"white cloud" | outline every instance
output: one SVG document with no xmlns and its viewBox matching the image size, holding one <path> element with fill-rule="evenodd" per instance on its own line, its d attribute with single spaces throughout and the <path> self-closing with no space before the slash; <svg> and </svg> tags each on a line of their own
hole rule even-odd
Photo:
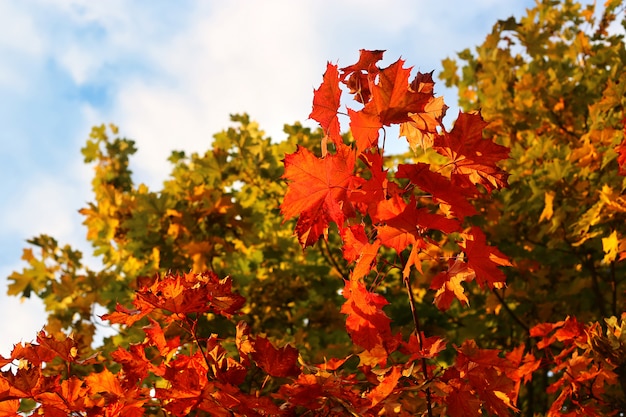
<svg viewBox="0 0 626 417">
<path fill-rule="evenodd" d="M 77 206 L 77 200 L 70 196 L 76 196 L 76 188 L 71 184 L 60 178 L 45 177 L 33 175 L 29 180 L 29 187 L 22 190 L 20 195 L 9 204 L 2 207 L 4 212 L 0 222 L 0 228 L 6 233 L 12 233 L 22 236 L 32 236 L 40 234 L 55 236 L 60 240 L 68 239 L 74 235 L 78 225 L 75 223 L 80 217 L 76 214 Z"/>
<path fill-rule="evenodd" d="M 2 323 L 2 338 L 0 338 L 0 355 L 7 357 L 11 352 L 14 345 L 20 342 L 33 342 L 38 331 L 42 329 L 45 324 L 45 314 L 43 305 L 39 299 L 34 297 L 22 300 L 16 297 L 10 297 L 6 296 L 6 286 L 4 282 L 0 287 L 0 314 L 3 318 Z M 13 270 L 17 270 L 17 265 L 13 268 L 0 268 L 0 274 L 7 277 Z"/>
</svg>

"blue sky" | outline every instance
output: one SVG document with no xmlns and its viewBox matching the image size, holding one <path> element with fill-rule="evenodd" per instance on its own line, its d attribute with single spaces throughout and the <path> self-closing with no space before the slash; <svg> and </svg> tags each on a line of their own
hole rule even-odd
<svg viewBox="0 0 626 417">
<path fill-rule="evenodd" d="M 7 355 L 15 342 L 32 340 L 45 323 L 43 308 L 38 299 L 24 300 L 6 297 L 6 276 L 23 267 L 20 257 L 26 239 L 44 232 L 89 253 L 79 211 L 90 199 L 91 168 L 83 165 L 80 151 L 92 125 L 113 122 L 120 127 L 122 135 L 135 139 L 140 150 L 131 162 L 136 181 L 157 189 L 170 171 L 166 158 L 172 150 L 199 151 L 207 150 L 213 134 L 229 126 L 230 113 L 248 112 L 274 140 L 281 140 L 283 123 L 305 122 L 311 108 L 313 89 L 320 84 L 327 60 L 344 66 L 356 62 L 359 49 L 384 49 L 387 64 L 401 57 L 421 72 L 441 71 L 441 60 L 480 43 L 497 20 L 521 15 L 534 1 L 468 0 L 429 1 L 425 0 L 291 0 L 171 1 L 7 0 L 0 2 L 0 252 L 0 318 L 0 354 Z M 448 118 L 457 114 L 455 93 L 439 83 L 435 88 L 451 107 Z"/>
</svg>

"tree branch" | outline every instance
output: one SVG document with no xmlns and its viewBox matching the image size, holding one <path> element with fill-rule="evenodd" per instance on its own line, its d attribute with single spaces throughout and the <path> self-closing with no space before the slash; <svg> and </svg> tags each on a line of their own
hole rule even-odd
<svg viewBox="0 0 626 417">
<path fill-rule="evenodd" d="M 415 305 L 415 300 L 410 282 L 410 276 L 403 279 L 407 290 L 413 320 L 417 336 L 420 349 L 423 349 L 423 342 L 422 333 L 420 329 L 419 320 L 416 310 Z M 426 395 L 428 415 L 429 417 L 433 416 L 432 412 L 431 393 L 430 389 L 428 386 L 426 389 Z M 425 358 L 421 358 L 422 372 L 424 376 L 426 382 L 429 380 L 427 363 Z"/>
</svg>

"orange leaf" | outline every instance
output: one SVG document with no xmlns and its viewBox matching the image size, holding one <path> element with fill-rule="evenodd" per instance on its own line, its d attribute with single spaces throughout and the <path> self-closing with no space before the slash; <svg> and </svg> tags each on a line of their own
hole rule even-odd
<svg viewBox="0 0 626 417">
<path fill-rule="evenodd" d="M 480 228 L 473 226 L 468 234 L 465 234 L 465 240 L 460 245 L 465 251 L 467 258 L 467 264 L 476 274 L 476 279 L 482 288 L 488 287 L 490 289 L 503 287 L 506 279 L 503 271 L 498 268 L 498 266 L 511 266 L 510 260 L 495 247 L 491 246 L 486 243 L 486 237 Z"/>
<path fill-rule="evenodd" d="M 324 74 L 322 83 L 318 89 L 314 91 L 313 108 L 309 117 L 319 122 L 321 127 L 328 136 L 335 144 L 339 144 L 343 143 L 340 133 L 340 126 L 337 114 L 340 104 L 341 91 L 339 87 L 339 74 L 336 65 L 328 63 L 326 71 Z"/>
<path fill-rule="evenodd" d="M 379 61 L 383 59 L 384 50 L 376 50 L 372 51 L 361 49 L 359 59 L 357 63 L 347 67 L 341 68 L 341 71 L 345 74 L 342 76 L 342 80 L 348 75 L 354 72 L 371 71 L 373 66 Z"/>
<path fill-rule="evenodd" d="M 89 374 L 85 377 L 85 381 L 90 393 L 93 395 L 99 394 L 106 398 L 108 401 L 115 400 L 119 398 L 123 398 L 127 395 L 126 390 L 123 389 L 118 378 L 107 369 L 105 368 L 102 372 Z"/>
<path fill-rule="evenodd" d="M 393 248 L 400 253 L 410 245 L 423 240 L 422 236 L 428 229 L 434 229 L 449 233 L 457 231 L 460 225 L 458 221 L 453 219 L 449 219 L 439 214 L 429 212 L 428 208 L 422 207 L 418 208 L 415 200 L 412 196 L 408 204 L 397 194 L 390 199 L 380 202 L 377 212 L 377 220 L 386 224 L 377 227 L 379 239 L 383 245 Z"/>
<path fill-rule="evenodd" d="M 40 331 L 37 336 L 37 341 L 39 344 L 38 350 L 41 360 L 47 362 L 58 356 L 66 362 L 74 362 L 76 359 L 78 351 L 76 343 L 70 336 L 61 341 L 56 339 L 52 336 L 46 335 L 45 331 Z"/>
<path fill-rule="evenodd" d="M 277 377 L 296 377 L 302 372 L 297 364 L 299 354 L 297 349 L 289 345 L 287 345 L 282 348 L 275 348 L 267 338 L 259 337 L 253 342 L 254 350 L 252 353 L 252 357 L 259 367 L 270 375 Z"/>
<path fill-rule="evenodd" d="M 423 191 L 432 195 L 433 201 L 450 206 L 450 211 L 460 219 L 477 214 L 474 206 L 469 202 L 468 198 L 474 195 L 471 189 L 462 187 L 454 184 L 446 177 L 436 172 L 430 171 L 430 165 L 423 163 L 415 164 L 399 164 L 396 178 L 407 178 Z"/>
<path fill-rule="evenodd" d="M 378 345 L 382 345 L 384 341 L 391 337 L 390 320 L 381 308 L 389 303 L 382 295 L 370 292 L 365 288 L 364 284 L 356 280 L 350 280 L 346 282 L 343 292 L 343 295 L 346 301 L 341 308 L 341 313 L 348 315 L 346 322 L 346 327 L 354 343 L 368 350 L 372 349 Z"/>
<path fill-rule="evenodd" d="M 483 137 L 482 131 L 488 125 L 479 114 L 460 113 L 451 132 L 445 132 L 435 138 L 433 147 L 436 151 L 450 159 L 453 167 L 452 172 L 452 181 L 463 187 L 479 184 L 485 187 L 487 191 L 506 187 L 508 174 L 497 166 L 497 162 L 508 158 L 509 149 Z"/>
<path fill-rule="evenodd" d="M 440 310 L 445 311 L 449 308 L 452 302 L 455 298 L 465 305 L 469 305 L 469 301 L 467 297 L 464 293 L 463 282 L 471 282 L 475 276 L 475 272 L 464 262 L 458 259 L 448 261 L 448 269 L 441 272 L 433 278 L 430 288 L 438 290 L 435 295 L 434 303 Z"/>
<path fill-rule="evenodd" d="M 432 94 L 417 92 L 410 89 L 408 81 L 411 68 L 403 68 L 404 61 L 400 59 L 388 67 L 381 70 L 378 75 L 379 82 L 372 88 L 372 101 L 365 106 L 367 107 L 372 105 L 376 109 L 371 113 L 377 113 L 382 124 L 389 126 L 395 124 L 411 121 L 410 113 L 419 113 L 423 112 L 426 105 L 432 97 Z"/>
<path fill-rule="evenodd" d="M 366 150 L 370 148 L 378 145 L 379 131 L 383 126 L 377 113 L 372 111 L 371 106 L 368 106 L 359 111 L 348 109 L 348 115 L 350 119 L 350 129 L 356 143 L 357 151 L 359 155 Z"/>
<path fill-rule="evenodd" d="M 353 175 L 355 160 L 354 152 L 346 147 L 340 146 L 336 154 L 330 154 L 323 158 L 318 158 L 307 149 L 299 147 L 296 153 L 286 155 L 284 162 L 285 166 L 284 178 L 289 180 L 288 190 L 280 207 L 285 220 L 299 215 L 296 227 L 296 232 L 303 247 L 312 245 L 325 233 L 330 222 L 334 222 L 342 229 L 345 218 L 355 215 L 349 198 L 350 192 L 362 181 Z"/>
<path fill-rule="evenodd" d="M 388 374 L 386 374 L 382 380 L 372 391 L 367 394 L 367 396 L 372 402 L 371 407 L 375 406 L 386 398 L 393 392 L 397 385 L 399 379 L 402 375 L 402 371 L 401 366 L 393 366 Z"/>
</svg>

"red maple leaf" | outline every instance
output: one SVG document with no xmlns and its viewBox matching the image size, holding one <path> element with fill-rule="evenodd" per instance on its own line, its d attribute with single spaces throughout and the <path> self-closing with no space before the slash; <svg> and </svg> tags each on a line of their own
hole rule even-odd
<svg viewBox="0 0 626 417">
<path fill-rule="evenodd" d="M 433 148 L 439 153 L 449 158 L 453 167 L 452 172 L 452 181 L 464 187 L 472 187 L 479 183 L 489 192 L 495 189 L 499 189 L 507 186 L 508 174 L 497 166 L 498 162 L 508 158 L 509 149 L 490 140 L 483 138 L 483 129 L 488 125 L 479 114 L 460 113 L 451 132 L 445 132 L 435 138 Z"/>
<path fill-rule="evenodd" d="M 58 356 L 66 362 L 76 362 L 78 351 L 77 343 L 70 337 L 66 337 L 62 340 L 58 340 L 54 337 L 46 334 L 44 331 L 40 331 L 37 336 L 37 342 L 39 345 L 38 349 L 41 360 L 47 362 Z"/>
<path fill-rule="evenodd" d="M 285 220 L 299 215 L 296 227 L 296 233 L 302 246 L 306 247 L 315 243 L 321 235 L 326 233 L 328 226 L 331 221 L 336 223 L 341 229 L 346 218 L 355 215 L 349 196 L 352 190 L 363 181 L 353 174 L 355 162 L 354 152 L 347 147 L 340 145 L 336 154 L 330 154 L 323 158 L 319 158 L 305 148 L 299 147 L 295 153 L 286 155 L 285 160 L 285 171 L 283 177 L 289 181 L 287 192 L 280 207 Z"/>
<path fill-rule="evenodd" d="M 382 124 L 387 126 L 400 123 L 411 121 L 410 113 L 419 113 L 423 112 L 426 105 L 432 97 L 432 94 L 415 91 L 409 88 L 409 79 L 411 68 L 403 68 L 404 61 L 400 59 L 388 67 L 381 70 L 378 74 L 378 83 L 373 86 L 372 91 L 372 101 L 367 104 L 364 110 L 373 106 L 374 110 L 369 112 L 378 114 Z"/>
<path fill-rule="evenodd" d="M 464 234 L 465 240 L 460 245 L 464 250 L 467 257 L 467 264 L 476 274 L 476 279 L 481 287 L 490 289 L 503 287 L 506 279 L 503 271 L 498 268 L 500 266 L 511 266 L 510 260 L 495 247 L 491 246 L 486 243 L 486 237 L 480 228 L 473 226 L 469 233 Z"/>
<path fill-rule="evenodd" d="M 370 71 L 373 66 L 379 61 L 383 59 L 384 50 L 375 50 L 373 51 L 361 49 L 359 59 L 357 63 L 340 69 L 343 73 L 342 80 L 347 76 L 354 72 L 366 71 Z"/>
<path fill-rule="evenodd" d="M 472 189 L 461 187 L 452 183 L 448 178 L 438 173 L 431 171 L 429 164 L 421 163 L 415 164 L 399 164 L 396 178 L 407 178 L 423 191 L 432 195 L 434 201 L 449 206 L 449 210 L 456 215 L 459 219 L 476 214 L 476 210 L 473 205 L 469 202 L 468 198 L 475 195 Z"/>
<path fill-rule="evenodd" d="M 402 375 L 402 371 L 401 366 L 397 365 L 392 367 L 390 371 L 386 374 L 377 386 L 371 391 L 366 395 L 372 402 L 372 407 L 379 403 L 389 396 L 395 389 L 399 380 Z"/>
<path fill-rule="evenodd" d="M 371 106 L 359 111 L 348 109 L 348 115 L 350 119 L 350 129 L 356 143 L 357 151 L 359 155 L 366 150 L 370 148 L 378 145 L 379 131 L 383 126 L 377 113 L 373 112 Z"/>
<path fill-rule="evenodd" d="M 469 305 L 469 301 L 467 297 L 464 293 L 464 288 L 462 284 L 465 282 L 471 282 L 475 277 L 475 272 L 464 262 L 458 259 L 449 260 L 447 269 L 441 272 L 433 278 L 430 288 L 437 290 L 434 300 L 434 303 L 440 310 L 445 311 L 449 308 L 453 300 L 457 299 L 465 305 Z"/>
<path fill-rule="evenodd" d="M 337 113 L 340 105 L 341 90 L 339 87 L 339 74 L 336 66 L 328 62 L 326 71 L 324 74 L 322 83 L 318 89 L 314 91 L 313 108 L 309 117 L 319 122 L 326 135 L 336 144 L 342 143 L 342 139 L 340 133 L 340 126 Z"/>
<path fill-rule="evenodd" d="M 267 338 L 261 337 L 257 337 L 253 344 L 254 348 L 252 352 L 252 358 L 260 368 L 270 375 L 277 377 L 297 377 L 301 372 L 297 363 L 299 354 L 297 349 L 289 345 L 279 348 L 275 348 Z"/>
<path fill-rule="evenodd" d="M 474 340 L 466 340 L 457 350 L 458 354 L 453 368 L 449 368 L 441 379 L 449 386 L 444 389 L 449 391 L 449 387 L 453 387 L 446 400 L 448 407 L 448 414 L 452 416 L 481 416 L 481 405 L 494 415 L 509 415 L 511 410 L 517 411 L 512 400 L 517 397 L 516 383 L 507 375 L 514 370 L 516 365 L 505 358 L 500 357 L 500 351 L 495 349 L 479 349 Z"/>
<path fill-rule="evenodd" d="M 421 359 L 433 359 L 442 351 L 446 348 L 446 344 L 445 340 L 437 336 L 426 337 L 422 331 L 420 340 L 415 333 L 411 333 L 408 342 L 402 342 L 402 352 L 410 356 L 406 362 L 409 363 Z"/>
<path fill-rule="evenodd" d="M 172 319 L 176 319 L 185 314 L 211 312 L 229 317 L 238 312 L 246 300 L 240 295 L 232 292 L 232 281 L 230 277 L 220 279 L 213 271 L 200 274 L 168 275 L 150 281 L 150 285 L 140 288 L 137 292 L 133 303 L 136 308 L 132 310 L 118 304 L 115 312 L 101 316 L 103 320 L 108 320 L 112 323 L 124 324 L 130 326 L 156 309 L 161 309 L 173 313 Z"/>
<path fill-rule="evenodd" d="M 353 94 L 355 101 L 365 104 L 371 100 L 371 82 L 375 77 L 379 70 L 375 64 L 382 59 L 384 51 L 379 50 L 375 51 L 360 50 L 360 54 L 359 61 L 355 64 L 347 67 L 341 68 L 342 73 L 341 80 L 349 89 L 351 94 Z"/>
<path fill-rule="evenodd" d="M 363 182 L 361 186 L 351 194 L 351 199 L 360 213 L 364 215 L 369 215 L 375 223 L 378 222 L 377 211 L 379 203 L 389 197 L 401 193 L 396 182 L 387 180 L 388 170 L 383 167 L 383 155 L 377 152 L 373 153 L 367 152 L 360 154 L 359 158 L 366 166 L 369 171 L 367 175 L 369 178 Z"/>
<path fill-rule="evenodd" d="M 402 251 L 410 245 L 422 240 L 426 232 L 433 229 L 442 231 L 445 233 L 450 233 L 458 230 L 460 226 L 459 222 L 436 213 L 432 213 L 425 207 L 418 207 L 413 195 L 408 203 L 403 200 L 401 196 L 395 194 L 392 198 L 380 202 L 376 215 L 376 221 L 383 224 L 376 227 L 378 231 L 378 237 L 381 241 L 383 245 L 393 248 L 398 252 Z"/>
<path fill-rule="evenodd" d="M 357 280 L 350 280 L 345 283 L 343 294 L 347 301 L 342 305 L 341 312 L 348 315 L 346 322 L 346 328 L 354 343 L 368 350 L 372 349 L 376 346 L 382 346 L 385 341 L 391 338 L 390 318 L 381 309 L 389 303 L 382 295 L 370 292 L 365 288 L 364 284 Z"/>
<path fill-rule="evenodd" d="M 87 389 L 84 385 L 83 381 L 73 375 L 69 379 L 61 381 L 59 388 L 54 392 L 45 392 L 37 396 L 37 401 L 42 404 L 44 415 L 66 415 L 64 416 L 76 414 L 74 412 L 84 410 L 87 393 Z M 1 412 L 0 416 L 4 416 Z"/>
</svg>

